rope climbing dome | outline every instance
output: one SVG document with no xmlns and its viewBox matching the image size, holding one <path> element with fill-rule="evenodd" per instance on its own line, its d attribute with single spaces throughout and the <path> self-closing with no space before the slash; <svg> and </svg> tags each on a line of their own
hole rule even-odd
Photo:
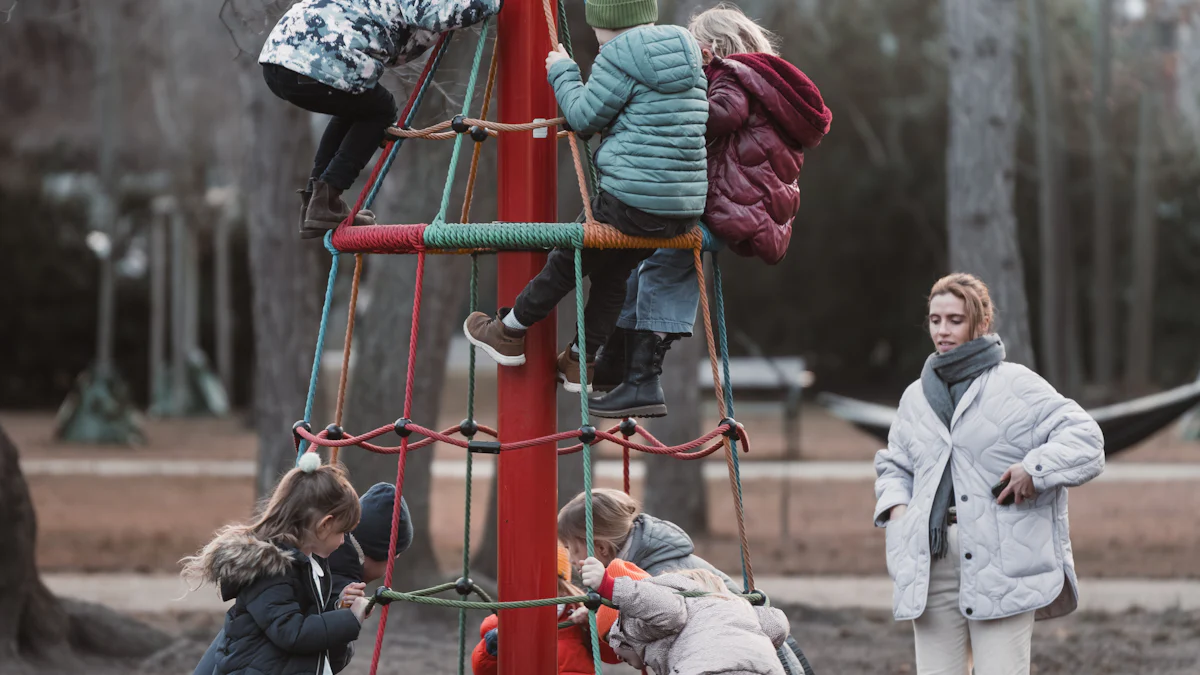
<svg viewBox="0 0 1200 675">
<path fill-rule="evenodd" d="M 557 450 L 559 456 L 582 452 L 588 555 L 594 555 L 592 511 L 592 445 L 605 440 L 623 447 L 624 491 L 630 491 L 629 468 L 631 450 L 695 461 L 724 449 L 740 537 L 742 577 L 745 596 L 753 602 L 766 602 L 766 596 L 755 590 L 753 569 L 745 530 L 738 453 L 750 451 L 746 430 L 734 420 L 718 244 L 703 226 L 670 240 L 629 237 L 594 219 L 588 190 L 595 185 L 595 170 L 575 133 L 569 130 L 555 134 L 569 141 L 584 207 L 582 223 L 469 223 L 482 141 L 497 135 L 555 129 L 565 121 L 560 118 L 505 125 L 487 119 L 497 74 L 499 39 L 493 48 L 479 118 L 468 117 L 489 32 L 488 22 L 482 23 L 461 114 L 425 129 L 410 128 L 454 34 L 444 34 L 436 43 L 400 116 L 401 126 L 390 129 L 387 143 L 347 219 L 323 240 L 332 258 L 303 418 L 292 427 L 298 455 L 328 447 L 331 462 L 337 462 L 341 448 L 354 447 L 381 454 L 397 455 L 396 496 L 386 574 L 372 602 L 382 605 L 370 672 L 377 673 L 391 601 L 404 601 L 459 609 L 458 675 L 465 673 L 467 652 L 466 611 L 470 609 L 497 611 L 578 603 L 588 606 L 592 654 L 596 672 L 602 672 L 595 611 L 603 601 L 593 591 L 584 596 L 495 602 L 470 579 L 470 509 L 474 454 L 500 454 L 573 439 L 577 443 Z M 543 250 L 553 248 L 574 249 L 578 344 L 585 344 L 581 255 L 584 248 L 676 248 L 693 250 L 705 334 L 721 422 L 714 429 L 685 444 L 667 446 L 630 418 L 607 429 L 595 429 L 589 418 L 586 361 L 580 359 L 580 428 L 513 442 L 500 442 L 497 430 L 475 422 L 475 348 L 470 346 L 467 415 L 459 426 L 437 431 L 411 419 L 426 254 L 466 254 L 471 256 L 470 311 L 478 306 L 478 254 L 491 252 Z M 354 436 L 341 428 L 364 254 L 416 254 L 417 260 L 403 411 L 400 420 Z M 392 590 L 399 508 L 408 454 L 438 442 L 466 449 L 466 506 L 461 577 L 457 581 L 410 592 Z M 404 141 L 411 138 L 455 141 L 438 215 L 428 224 L 352 226 L 355 214 L 371 206 Z M 341 253 L 356 254 L 333 424 L 316 433 L 310 423 Z M 465 135 L 475 141 L 459 223 L 446 222 L 456 168 Z M 551 46 L 560 42 L 572 53 L 563 5 L 558 7 L 558 35 L 551 0 L 542 0 Z M 702 252 L 711 253 L 714 301 L 710 306 Z M 387 446 L 372 442 L 392 432 L 399 436 L 399 445 Z M 454 589 L 460 599 L 433 597 Z"/>
</svg>

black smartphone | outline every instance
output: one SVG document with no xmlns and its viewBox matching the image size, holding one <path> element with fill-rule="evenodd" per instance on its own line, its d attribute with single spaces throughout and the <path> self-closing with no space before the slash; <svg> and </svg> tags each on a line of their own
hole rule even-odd
<svg viewBox="0 0 1200 675">
<path fill-rule="evenodd" d="M 998 498 L 1003 491 L 1009 484 L 1009 479 L 1004 479 L 992 487 L 991 490 L 993 497 Z M 1015 493 L 1010 493 L 1005 500 L 1000 504 L 1005 505 L 1011 505 L 1015 500 Z"/>
</svg>

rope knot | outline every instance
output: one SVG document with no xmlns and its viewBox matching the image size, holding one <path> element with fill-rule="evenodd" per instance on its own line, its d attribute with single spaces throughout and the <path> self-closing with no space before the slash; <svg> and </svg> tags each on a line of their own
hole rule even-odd
<svg viewBox="0 0 1200 675">
<path fill-rule="evenodd" d="M 409 419 L 403 417 L 396 420 L 393 426 L 395 433 L 399 435 L 402 438 L 407 438 L 411 435 L 413 430 L 408 427 L 413 422 Z"/>
</svg>

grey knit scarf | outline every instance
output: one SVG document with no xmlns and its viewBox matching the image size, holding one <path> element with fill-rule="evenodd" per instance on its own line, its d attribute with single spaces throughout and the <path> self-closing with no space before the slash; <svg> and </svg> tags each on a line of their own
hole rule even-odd
<svg viewBox="0 0 1200 675">
<path fill-rule="evenodd" d="M 949 430 L 955 410 L 962 397 L 977 376 L 1005 360 L 1005 349 L 998 335 L 988 334 L 961 345 L 946 353 L 930 355 L 923 368 L 921 376 L 922 390 L 929 404 Z M 930 550 L 935 560 L 945 556 L 947 549 L 946 533 L 948 528 L 949 510 L 954 498 L 951 470 L 952 461 L 948 459 L 933 500 L 930 518 Z"/>
</svg>

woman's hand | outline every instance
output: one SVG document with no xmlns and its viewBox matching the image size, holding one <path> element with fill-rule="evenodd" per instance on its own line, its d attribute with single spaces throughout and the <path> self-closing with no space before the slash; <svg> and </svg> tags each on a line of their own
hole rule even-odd
<svg viewBox="0 0 1200 675">
<path fill-rule="evenodd" d="M 338 606 L 342 608 L 350 608 L 356 598 L 365 597 L 365 591 L 366 583 L 357 582 L 348 584 L 342 591 L 340 595 L 340 601 Z"/>
<path fill-rule="evenodd" d="M 996 500 L 997 504 L 1003 505 L 1010 495 L 1015 496 L 1015 503 L 1019 505 L 1023 501 L 1037 497 L 1032 478 L 1019 462 L 1009 467 L 1001 477 L 1001 481 L 1008 480 L 1008 484 L 999 495 Z"/>
<path fill-rule="evenodd" d="M 589 557 L 583 561 L 581 568 L 581 580 L 587 588 L 594 590 L 598 590 L 603 580 L 605 572 L 605 566 L 593 557 Z"/>
<path fill-rule="evenodd" d="M 564 46 L 560 43 L 557 47 L 557 49 L 549 52 L 545 62 L 547 73 L 555 63 L 562 60 L 571 60 Z"/>
<path fill-rule="evenodd" d="M 907 505 L 902 504 L 894 506 L 890 509 L 888 518 L 889 522 L 894 522 L 900 519 L 907 511 Z"/>
</svg>

